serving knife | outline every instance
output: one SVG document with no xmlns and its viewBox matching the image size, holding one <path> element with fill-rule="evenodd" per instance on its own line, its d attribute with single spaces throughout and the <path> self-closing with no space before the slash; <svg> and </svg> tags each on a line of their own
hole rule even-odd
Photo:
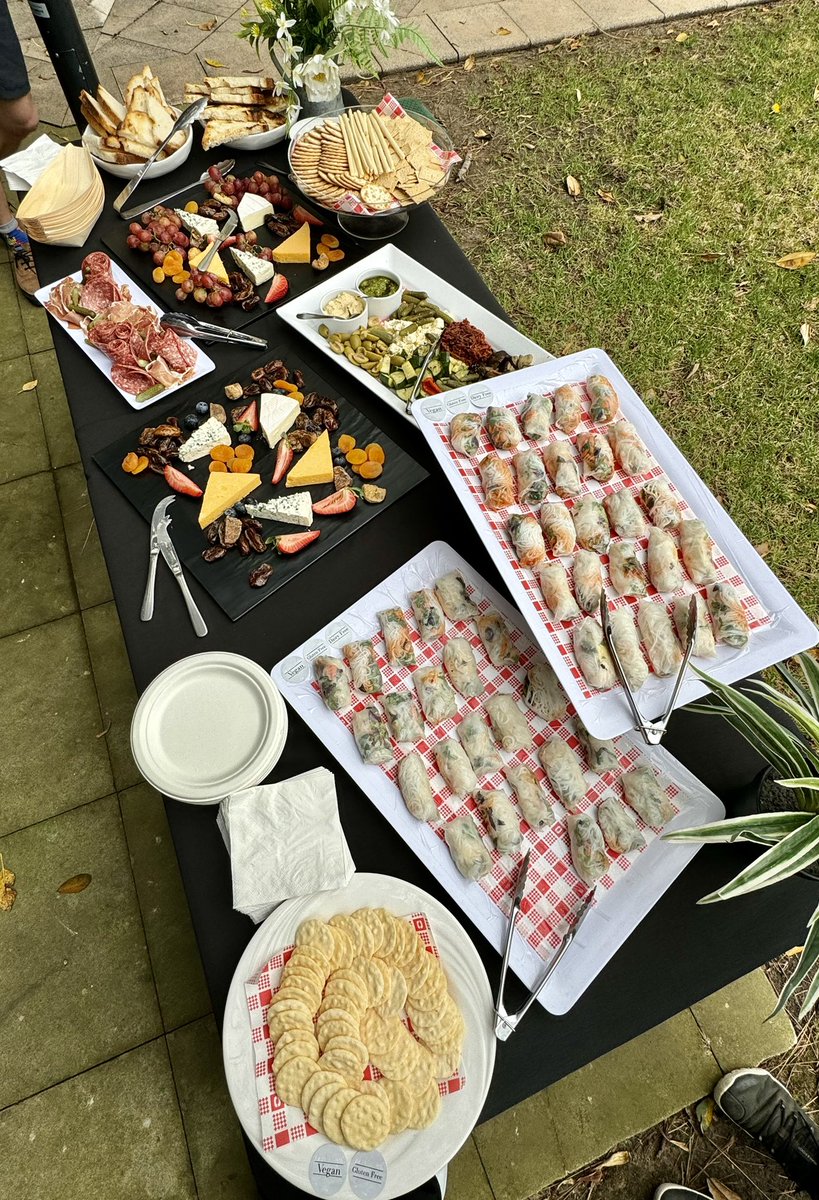
<svg viewBox="0 0 819 1200">
<path fill-rule="evenodd" d="M 225 240 L 232 234 L 238 223 L 238 216 L 236 210 L 232 210 L 228 217 L 201 260 L 197 261 L 196 268 L 197 272 L 206 272 L 219 249 Z"/>
<path fill-rule="evenodd" d="M 180 588 L 195 632 L 198 637 L 207 636 L 208 628 L 190 592 L 184 577 L 180 561 L 168 531 L 170 519 L 157 530 L 157 539 L 159 550 L 170 569 Z"/>
<path fill-rule="evenodd" d="M 156 506 L 152 515 L 150 532 L 148 576 L 140 614 L 140 619 L 145 622 L 149 621 L 153 618 L 154 607 L 155 585 L 157 564 L 160 551 L 159 538 L 159 530 L 166 530 L 171 520 L 167 510 L 176 498 L 172 495 L 160 501 Z"/>
<path fill-rule="evenodd" d="M 203 112 L 209 101 L 208 97 L 203 96 L 184 109 L 176 120 L 167 136 L 133 178 L 132 177 L 113 202 L 113 208 L 120 216 L 122 207 L 142 180 L 149 169 L 176 134 L 188 128 Z"/>
<path fill-rule="evenodd" d="M 180 189 L 178 188 L 146 204 L 135 206 L 118 214 L 125 220 L 131 220 L 150 208 L 163 204 L 167 201 L 178 197 Z M 229 173 L 235 165 L 235 159 L 226 159 L 214 164 L 223 174 Z M 198 183 L 204 183 L 209 177 L 209 168 L 199 177 Z"/>
</svg>

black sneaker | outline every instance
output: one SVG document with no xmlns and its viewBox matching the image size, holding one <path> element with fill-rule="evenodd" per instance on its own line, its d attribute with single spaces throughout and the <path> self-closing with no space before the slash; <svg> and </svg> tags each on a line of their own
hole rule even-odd
<svg viewBox="0 0 819 1200">
<path fill-rule="evenodd" d="M 732 1121 L 762 1144 L 793 1180 L 814 1196 L 819 1195 L 819 1129 L 782 1084 L 765 1069 L 741 1069 L 728 1073 L 715 1088 L 714 1097 L 716 1104 Z"/>
<path fill-rule="evenodd" d="M 693 1197 L 697 1200 L 710 1200 L 710 1198 L 704 1193 L 690 1189 L 681 1185 L 667 1183 L 660 1186 L 654 1194 L 654 1200 L 692 1200 Z"/>
</svg>

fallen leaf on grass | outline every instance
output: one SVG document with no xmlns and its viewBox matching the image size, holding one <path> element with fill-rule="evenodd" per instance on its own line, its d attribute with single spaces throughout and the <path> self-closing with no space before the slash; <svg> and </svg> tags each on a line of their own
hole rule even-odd
<svg viewBox="0 0 819 1200">
<path fill-rule="evenodd" d="M 12 885 L 15 883 L 15 873 L 5 867 L 2 854 L 0 854 L 0 911 L 10 911 L 13 906 L 17 896 L 17 892 Z"/>
<path fill-rule="evenodd" d="M 700 262 L 713 263 L 724 257 L 724 253 L 718 252 L 703 252 L 697 256 Z"/>
<path fill-rule="evenodd" d="M 476 56 L 473 54 L 468 56 L 464 62 L 463 66 L 463 70 L 467 72 L 471 72 L 475 68 L 476 64 Z"/>
<path fill-rule="evenodd" d="M 813 297 L 805 303 L 804 307 L 806 311 L 811 312 L 816 311 L 819 306 L 819 297 Z"/>
<path fill-rule="evenodd" d="M 91 882 L 92 878 L 91 874 L 82 873 L 71 877 L 59 886 L 57 890 L 58 894 L 76 894 L 85 890 Z"/>
<path fill-rule="evenodd" d="M 672 1145 L 686 1153 L 690 1153 L 690 1149 L 689 1145 L 671 1137 L 664 1135 L 666 1140 Z"/>
<path fill-rule="evenodd" d="M 616 200 L 614 196 L 610 191 L 602 189 L 598 189 L 596 193 L 599 199 L 606 204 L 615 204 Z"/>
<path fill-rule="evenodd" d="M 785 953 L 785 957 L 788 958 L 795 957 L 801 954 L 804 949 L 804 946 L 795 946 L 790 949 Z M 760 548 L 755 547 L 758 553 Z"/>
<path fill-rule="evenodd" d="M 475 131 L 474 135 L 476 139 L 482 141 L 486 141 L 490 140 L 492 136 L 491 132 L 481 128 Z"/>
<path fill-rule="evenodd" d="M 714 1200 L 743 1200 L 740 1196 L 726 1185 L 715 1179 L 707 1178 L 708 1187 Z"/>
<path fill-rule="evenodd" d="M 635 221 L 639 224 L 647 224 L 654 223 L 662 219 L 664 214 L 661 212 L 652 212 L 654 213 L 635 214 L 634 217 Z"/>
<path fill-rule="evenodd" d="M 720 26 L 718 21 L 714 19 L 707 23 L 707 28 L 719 28 Z"/>
<path fill-rule="evenodd" d="M 715 1111 L 714 1100 L 710 1097 L 706 1097 L 697 1104 L 695 1111 L 695 1115 L 700 1127 L 701 1132 L 705 1134 L 712 1125 Z"/>
<path fill-rule="evenodd" d="M 810 251 L 803 251 L 788 254 L 776 261 L 776 265 L 782 268 L 790 270 L 797 270 L 812 263 L 816 258 L 816 252 Z"/>
<path fill-rule="evenodd" d="M 574 198 L 579 197 L 582 193 L 582 189 L 580 181 L 572 175 L 567 175 L 565 179 L 565 186 L 568 194 Z"/>
<path fill-rule="evenodd" d="M 494 32 L 499 36 L 507 36 L 511 35 L 512 31 L 505 27 L 500 27 Z"/>
<path fill-rule="evenodd" d="M 817 85 L 814 90 L 813 97 L 814 102 L 819 103 L 819 85 Z"/>
<path fill-rule="evenodd" d="M 581 88 L 577 88 L 576 91 L 576 98 L 578 102 L 581 102 L 582 98 Z"/>
<path fill-rule="evenodd" d="M 38 381 L 39 380 L 35 379 L 27 382 L 23 384 L 20 390 L 20 393 L 31 391 L 37 387 Z"/>
<path fill-rule="evenodd" d="M 208 32 L 212 31 L 217 26 L 217 20 L 215 17 L 201 23 L 186 21 L 185 24 L 203 31 Z"/>
<path fill-rule="evenodd" d="M 811 326 L 806 322 L 800 326 L 800 333 L 804 346 L 807 346 L 810 340 L 811 334 Z"/>
<path fill-rule="evenodd" d="M 686 375 L 684 381 L 687 382 L 691 381 L 700 371 L 700 363 L 696 362 L 691 368 Z"/>
<path fill-rule="evenodd" d="M 561 230 L 552 230 L 543 234 L 543 243 L 545 247 L 554 250 L 566 245 L 568 241 L 567 235 Z"/>
<path fill-rule="evenodd" d="M 622 1166 L 630 1162 L 631 1156 L 628 1151 L 619 1151 L 613 1153 L 604 1161 L 598 1165 L 600 1169 Z"/>
<path fill-rule="evenodd" d="M 209 59 L 205 59 L 206 65 L 215 68 L 223 68 L 225 64 L 219 60 Z"/>
<path fill-rule="evenodd" d="M 688 32 L 681 32 L 676 35 L 675 40 L 678 43 L 682 43 L 688 40 L 689 36 Z"/>
</svg>

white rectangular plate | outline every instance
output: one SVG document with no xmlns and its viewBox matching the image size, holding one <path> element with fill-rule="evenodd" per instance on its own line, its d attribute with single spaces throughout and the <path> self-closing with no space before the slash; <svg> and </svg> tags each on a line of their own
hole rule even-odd
<svg viewBox="0 0 819 1200">
<path fill-rule="evenodd" d="M 471 814 L 492 854 L 493 872 L 478 884 L 460 875 L 440 834 L 443 825 L 418 822 L 407 811 L 395 781 L 397 761 L 404 752 L 395 747 L 397 759 L 383 767 L 363 764 L 348 725 L 354 709 L 363 707 L 366 698 L 356 695 L 353 708 L 339 715 L 327 710 L 313 681 L 311 662 L 320 653 L 342 654 L 341 647 L 350 639 L 372 638 L 388 690 L 395 684 L 412 689 L 411 670 L 387 663 L 377 615 L 382 609 L 398 606 L 407 612 L 418 664 L 441 663 L 442 641 L 424 644 L 415 629 L 407 596 L 453 569 L 461 570 L 483 612 L 493 607 L 508 620 L 522 661 L 516 669 L 492 667 L 472 624 L 448 622 L 448 635 L 470 638 L 487 696 L 502 687 L 521 702 L 526 666 L 541 657 L 520 615 L 450 545 L 434 542 L 274 667 L 271 674 L 283 695 L 496 949 L 502 950 L 519 861 L 528 845 L 532 852 L 524 904 L 512 950 L 511 966 L 529 988 L 538 980 L 566 928 L 565 923 L 588 891 L 571 866 L 563 808 L 544 783 L 555 808 L 555 825 L 538 833 L 522 822 L 523 844 L 515 856 L 495 853 L 473 800 L 455 798 L 437 772 L 431 747 L 442 736 L 451 734 L 459 718 L 481 704 L 460 699 L 458 717 L 431 730 L 417 748 L 425 761 L 442 818 Z M 667 843 L 641 824 L 648 846 L 639 853 L 612 857 L 609 872 L 598 886 L 596 901 L 575 940 L 539 1000 L 553 1014 L 567 1012 L 697 851 L 696 845 Z M 620 796 L 619 774 L 637 761 L 648 762 L 666 777 L 667 793 L 678 811 L 667 829 L 698 825 L 725 815 L 720 800 L 664 749 L 646 747 L 634 733 L 618 738 L 621 772 L 601 778 L 586 771 L 588 790 L 581 808 L 590 810 L 605 792 Z M 526 710 L 537 746 L 548 736 L 561 736 L 577 747 L 573 720 L 547 723 Z M 528 763 L 539 779 L 545 778 L 533 751 L 504 758 Z M 509 791 L 500 772 L 480 784 Z"/>
<path fill-rule="evenodd" d="M 751 636 L 742 650 L 718 644 L 716 658 L 694 660 L 694 665 L 728 684 L 815 645 L 819 632 L 734 523 L 604 351 L 591 349 L 440 396 L 418 399 L 412 406 L 417 423 L 504 579 L 536 639 L 588 729 L 598 737 L 611 737 L 633 727 L 634 721 L 621 685 L 604 692 L 590 688 L 577 667 L 572 645 L 572 632 L 579 621 L 555 623 L 542 597 L 535 571 L 519 566 L 506 529 L 509 514 L 526 510 L 516 504 L 497 513 L 486 508 L 476 463 L 487 453 L 494 451 L 484 431 L 479 452 L 469 459 L 453 451 L 448 440 L 449 421 L 454 412 L 485 409 L 488 405 L 519 406 L 529 392 L 551 392 L 563 383 L 579 383 L 595 372 L 607 376 L 619 395 L 622 414 L 635 425 L 657 465 L 649 473 L 632 479 L 618 469 L 610 482 L 604 485 L 586 477 L 581 495 L 602 496 L 623 486 L 636 494 L 647 479 L 665 474 L 688 516 L 703 519 L 718 548 L 715 555 L 719 578 L 733 583 L 741 597 L 751 625 Z M 636 696 L 644 719 L 653 719 L 665 712 L 676 677 L 661 678 L 652 673 Z M 708 687 L 689 670 L 675 706 L 680 707 L 707 693 Z M 640 601 L 618 597 L 608 581 L 607 557 L 603 555 L 604 575 L 610 604 L 630 607 L 635 618 Z M 679 591 L 659 598 L 666 601 L 698 589 L 689 579 Z M 609 427 L 595 426 L 586 415 L 577 430 Z M 646 536 L 638 541 L 640 559 L 645 560 Z M 549 440 L 565 440 L 565 435 L 552 428 Z M 571 558 L 562 560 L 570 575 Z M 659 597 L 652 587 L 648 598 Z M 520 449 L 536 444 L 523 441 Z"/>
<path fill-rule="evenodd" d="M 141 410 L 167 398 L 170 394 L 212 372 L 215 368 L 215 364 L 196 343 L 197 357 L 195 373 L 189 380 L 166 389 L 143 403 L 138 403 L 135 396 L 121 390 L 111 379 L 112 360 L 100 350 L 87 342 L 83 330 L 67 324 L 49 313 L 51 318 L 80 348 L 107 378 L 112 386 L 133 409 Z M 117 263 L 111 260 L 112 274 L 115 282 L 119 285 L 128 285 L 133 303 L 154 310 L 160 318 L 165 313 Z M 35 297 L 43 306 L 49 298 L 52 288 L 67 276 L 37 290 Z M 81 282 L 81 270 L 70 276 L 77 282 Z"/>
<path fill-rule="evenodd" d="M 287 324 L 298 331 L 314 346 L 344 369 L 401 415 L 412 421 L 408 406 L 389 389 L 342 355 L 335 355 L 318 331 L 319 321 L 297 320 L 296 312 L 319 312 L 322 298 L 328 293 L 353 287 L 361 275 L 388 269 L 399 276 L 405 288 L 427 292 L 432 302 L 449 313 L 457 320 L 466 319 L 482 330 L 494 348 L 503 350 L 512 355 L 532 354 L 535 364 L 550 360 L 553 356 L 510 325 L 392 244 L 387 244 L 364 259 L 333 276 L 332 282 L 323 283 L 278 308 L 277 313 Z"/>
</svg>

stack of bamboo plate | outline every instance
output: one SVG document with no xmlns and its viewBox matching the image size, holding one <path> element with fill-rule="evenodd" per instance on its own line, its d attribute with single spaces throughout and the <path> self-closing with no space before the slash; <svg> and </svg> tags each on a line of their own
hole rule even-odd
<svg viewBox="0 0 819 1200">
<path fill-rule="evenodd" d="M 39 242 L 55 245 L 83 246 L 102 210 L 105 197 L 102 179 L 87 149 L 67 144 L 62 151 L 46 169 L 22 200 L 17 212 L 18 222 L 31 238 Z"/>
</svg>

